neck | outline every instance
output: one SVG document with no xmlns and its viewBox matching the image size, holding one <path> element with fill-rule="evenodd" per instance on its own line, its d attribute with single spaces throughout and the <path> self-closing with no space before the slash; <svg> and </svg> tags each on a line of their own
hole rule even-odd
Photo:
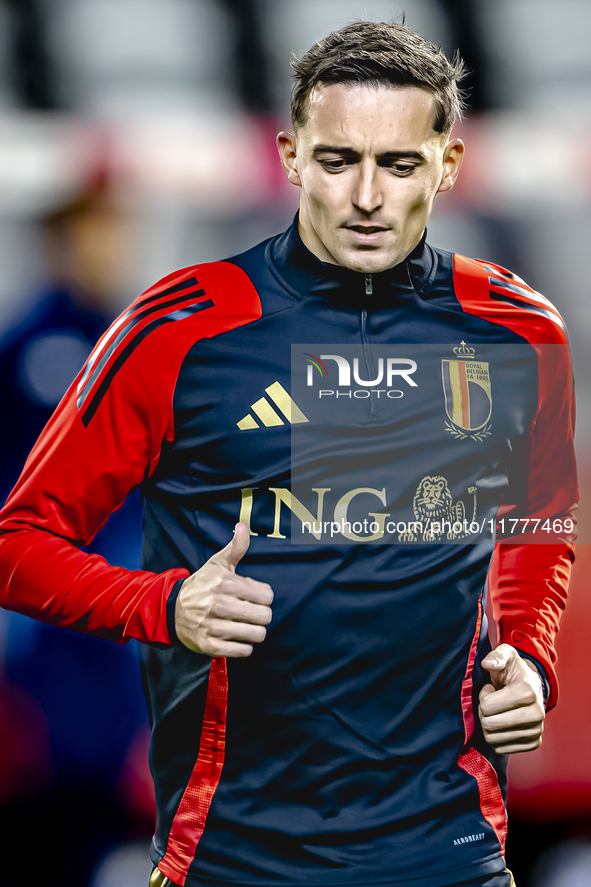
<svg viewBox="0 0 591 887">
<path fill-rule="evenodd" d="M 343 266 L 338 263 L 325 246 L 316 233 L 313 227 L 311 226 L 307 217 L 300 208 L 298 215 L 298 232 L 303 243 L 310 252 L 318 259 L 324 263 Z"/>
<path fill-rule="evenodd" d="M 309 296 L 315 294 L 323 297 L 333 297 L 343 300 L 347 293 L 356 305 L 360 298 L 366 298 L 366 276 L 371 277 L 371 286 L 374 300 L 384 296 L 391 299 L 395 293 L 422 287 L 433 265 L 432 251 L 422 240 L 406 260 L 381 273 L 359 272 L 334 263 L 322 262 L 304 242 L 300 234 L 296 218 L 291 227 L 275 239 L 270 249 L 270 255 L 276 273 L 296 294 Z"/>
</svg>

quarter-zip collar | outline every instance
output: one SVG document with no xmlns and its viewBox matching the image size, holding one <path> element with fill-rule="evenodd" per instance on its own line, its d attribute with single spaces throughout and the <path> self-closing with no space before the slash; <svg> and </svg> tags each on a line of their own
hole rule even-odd
<svg viewBox="0 0 591 887">
<path fill-rule="evenodd" d="M 356 307 L 377 305 L 422 289 L 430 276 L 434 262 L 433 252 L 425 242 L 426 231 L 420 242 L 404 261 L 382 272 L 371 274 L 351 270 L 341 266 L 320 261 L 302 242 L 298 229 L 298 214 L 290 227 L 271 244 L 270 257 L 276 272 L 288 286 L 301 297 L 314 294 L 323 295 Z"/>
</svg>

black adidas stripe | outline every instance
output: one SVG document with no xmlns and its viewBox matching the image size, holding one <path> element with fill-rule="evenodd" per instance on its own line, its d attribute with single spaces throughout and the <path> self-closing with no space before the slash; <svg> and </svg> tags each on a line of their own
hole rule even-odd
<svg viewBox="0 0 591 887">
<path fill-rule="evenodd" d="M 507 280 L 501 279 L 496 279 L 493 277 L 489 277 L 489 284 L 511 292 L 531 298 L 532 296 L 531 292 L 526 288 L 512 283 Z"/>
<path fill-rule="evenodd" d="M 507 270 L 496 269 L 484 263 L 483 262 L 483 266 L 490 274 L 497 276 L 499 275 L 505 278 L 512 280 L 518 280 L 517 275 Z"/>
<path fill-rule="evenodd" d="M 160 291 L 137 302 L 131 305 L 127 313 L 130 315 L 139 308 L 157 300 L 187 289 L 198 286 L 199 282 L 194 276 L 164 290 Z"/>
<path fill-rule="evenodd" d="M 182 291 L 194 286 L 198 286 L 198 282 L 196 278 L 192 277 L 164 290 L 140 300 L 131 305 L 121 316 L 118 320 L 123 321 L 130 317 L 140 308 L 166 296 Z M 86 375 L 82 380 L 84 389 L 86 386 Z M 87 375 L 93 370 L 90 366 L 87 370 Z M 203 291 L 199 291 L 197 295 L 201 295 Z M 107 330 L 106 336 L 110 335 Z"/>
<path fill-rule="evenodd" d="M 161 310 L 183 302 L 190 302 L 198 297 L 206 295 L 205 290 L 201 289 L 186 295 L 180 296 L 147 308 L 134 317 L 122 328 L 111 342 L 85 381 L 82 389 L 79 394 L 77 405 L 81 408 L 97 378 L 115 350 L 121 342 L 138 323 L 148 316 Z"/>
<path fill-rule="evenodd" d="M 214 307 L 215 303 L 210 298 L 158 318 L 142 328 L 122 350 L 101 382 L 82 417 L 83 424 L 87 427 L 94 415 L 102 399 L 106 393 L 115 375 L 142 340 L 153 330 L 166 323 L 178 321 L 203 310 Z M 181 301 L 182 299 L 172 300 L 170 304 Z"/>
<path fill-rule="evenodd" d="M 521 309 L 526 309 L 529 311 L 545 317 L 549 319 L 561 328 L 568 340 L 567 330 L 565 326 L 557 315 L 545 309 L 539 305 L 535 305 L 528 301 L 516 299 L 499 292 L 489 291 L 490 298 L 497 301 L 502 301 Z"/>
<path fill-rule="evenodd" d="M 190 286 L 197 286 L 198 282 L 196 278 L 192 277 L 173 286 L 149 298 L 151 300 L 155 298 L 165 297 L 188 288 Z"/>
</svg>

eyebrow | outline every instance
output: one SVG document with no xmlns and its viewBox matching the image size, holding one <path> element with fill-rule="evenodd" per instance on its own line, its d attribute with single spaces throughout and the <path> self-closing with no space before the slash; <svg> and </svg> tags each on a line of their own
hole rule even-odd
<svg viewBox="0 0 591 887">
<path fill-rule="evenodd" d="M 331 145 L 321 145 L 314 146 L 312 153 L 314 157 L 326 153 L 333 153 L 342 156 L 355 157 L 359 157 L 359 152 L 350 147 Z M 426 158 L 424 154 L 418 151 L 387 151 L 379 155 L 379 160 L 412 159 L 423 162 Z"/>
</svg>

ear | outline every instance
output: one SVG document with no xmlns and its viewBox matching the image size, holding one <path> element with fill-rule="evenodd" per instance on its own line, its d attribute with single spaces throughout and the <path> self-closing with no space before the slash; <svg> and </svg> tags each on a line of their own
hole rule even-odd
<svg viewBox="0 0 591 887">
<path fill-rule="evenodd" d="M 463 158 L 465 148 L 464 144 L 461 140 L 456 138 L 451 140 L 446 147 L 443 157 L 442 178 L 436 193 L 448 191 L 453 187 L 458 176 Z"/>
<path fill-rule="evenodd" d="M 297 186 L 302 186 L 297 168 L 297 155 L 296 138 L 294 134 L 286 131 L 281 131 L 277 137 L 277 145 L 282 165 L 287 175 L 288 180 L 293 184 Z"/>
</svg>

